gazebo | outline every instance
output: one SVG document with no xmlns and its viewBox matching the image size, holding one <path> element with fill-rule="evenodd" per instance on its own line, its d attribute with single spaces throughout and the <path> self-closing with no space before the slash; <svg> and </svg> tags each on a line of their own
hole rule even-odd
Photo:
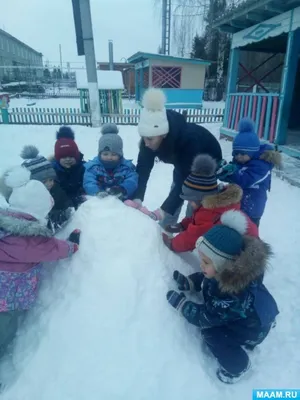
<svg viewBox="0 0 300 400">
<path fill-rule="evenodd" d="M 122 103 L 122 93 L 124 89 L 123 79 L 121 71 L 106 71 L 98 70 L 97 73 L 101 114 L 122 114 L 123 110 Z M 85 113 L 90 113 L 89 95 L 88 88 L 87 75 L 86 70 L 79 70 L 76 73 L 77 90 L 78 88 L 80 95 L 80 103 L 81 111 Z"/>
<path fill-rule="evenodd" d="M 214 27 L 224 32 L 233 33 L 232 38 L 228 75 L 227 96 L 224 122 L 221 131 L 221 135 L 231 138 L 236 136 L 239 119 L 248 115 L 255 121 L 257 133 L 262 141 L 274 143 L 284 152 L 293 156 L 300 157 L 300 66 L 299 62 L 300 48 L 300 0 L 288 0 L 284 1 L 268 0 L 246 0 L 238 6 L 227 12 L 214 22 Z M 266 53 L 267 57 L 263 62 L 251 69 L 240 61 L 242 52 L 255 52 Z M 270 88 L 265 83 L 266 77 L 275 70 L 281 71 L 281 79 L 276 87 Z M 253 79 L 253 84 L 246 89 L 241 90 L 240 82 L 246 77 Z M 258 70 L 264 64 L 269 66 L 269 71 L 257 78 Z M 276 55 L 281 54 L 281 61 L 270 64 Z"/>
<path fill-rule="evenodd" d="M 128 58 L 128 62 L 135 65 L 135 92 L 136 101 L 140 103 L 145 90 L 149 87 L 161 88 L 166 95 L 168 108 L 201 108 L 203 97 L 206 68 L 211 63 L 204 60 L 169 56 L 157 54 L 139 52 Z"/>
</svg>

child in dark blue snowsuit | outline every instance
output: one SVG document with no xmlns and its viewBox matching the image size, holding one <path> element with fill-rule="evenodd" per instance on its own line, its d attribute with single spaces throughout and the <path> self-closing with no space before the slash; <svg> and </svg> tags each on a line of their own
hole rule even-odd
<svg viewBox="0 0 300 400">
<path fill-rule="evenodd" d="M 252 350 L 264 340 L 273 326 L 276 317 L 279 312 L 275 301 L 263 283 L 263 277 L 271 252 L 270 247 L 258 238 L 245 236 L 247 224 L 246 216 L 239 211 L 231 210 L 223 214 L 221 218 L 221 224 L 214 227 L 198 239 L 196 246 L 200 256 L 202 273 L 195 273 L 187 277 L 176 270 L 173 275 L 180 291 L 203 292 L 204 304 L 198 304 L 187 299 L 185 294 L 170 290 L 167 294 L 167 300 L 176 309 L 192 324 L 200 328 L 204 341 L 218 362 L 217 377 L 224 383 L 236 383 L 250 367 L 250 361 L 246 350 Z"/>
<path fill-rule="evenodd" d="M 83 186 L 83 177 L 85 169 L 84 166 L 85 162 L 83 159 L 83 155 L 79 150 L 75 140 L 75 135 L 73 131 L 70 127 L 64 126 L 59 129 L 56 135 L 57 140 L 55 144 L 55 158 L 52 162 L 52 165 L 56 173 L 58 182 L 60 186 L 71 200 L 74 208 L 77 209 L 81 203 L 85 201 Z"/>
<path fill-rule="evenodd" d="M 87 195 L 103 197 L 110 195 L 114 196 L 123 201 L 131 198 L 134 194 L 138 185 L 138 175 L 136 172 L 135 167 L 130 160 L 126 160 L 123 156 L 123 142 L 121 138 L 118 134 L 118 127 L 114 124 L 107 124 L 102 127 L 102 135 L 99 141 L 98 154 L 99 155 L 85 165 L 84 184 L 84 188 Z"/>
<path fill-rule="evenodd" d="M 267 144 L 261 145 L 258 137 L 255 131 L 253 122 L 247 118 L 240 120 L 239 131 L 233 142 L 233 159 L 232 163 L 226 165 L 219 170 L 217 175 L 220 180 L 225 182 L 234 183 L 240 186 L 243 190 L 243 197 L 241 203 L 241 210 L 245 212 L 258 226 L 261 218 L 264 212 L 267 199 L 267 191 L 270 191 L 271 183 L 271 172 L 274 166 L 280 167 L 281 163 L 281 156 L 279 152 L 275 151 L 273 146 Z"/>
</svg>

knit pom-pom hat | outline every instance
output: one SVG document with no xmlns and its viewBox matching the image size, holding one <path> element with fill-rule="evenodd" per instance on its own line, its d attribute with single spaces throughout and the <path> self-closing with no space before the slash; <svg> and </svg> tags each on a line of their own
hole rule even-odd
<svg viewBox="0 0 300 400">
<path fill-rule="evenodd" d="M 80 157 L 80 153 L 77 145 L 75 142 L 75 136 L 74 132 L 70 127 L 64 126 L 59 129 L 59 130 L 56 134 L 56 138 L 57 140 L 55 144 L 55 159 L 60 162 L 60 159 L 65 158 L 71 157 L 76 159 L 76 161 L 79 161 Z"/>
<path fill-rule="evenodd" d="M 122 139 L 118 134 L 119 131 L 117 125 L 113 124 L 104 124 L 101 129 L 102 136 L 100 137 L 98 147 L 98 152 L 100 153 L 106 150 L 115 153 L 121 157 L 123 157 L 123 143 Z"/>
<path fill-rule="evenodd" d="M 244 118 L 240 120 L 238 128 L 239 132 L 234 139 L 233 144 L 233 156 L 239 154 L 243 154 L 247 155 L 252 158 L 258 155 L 260 150 L 260 141 L 255 131 L 255 127 L 254 122 L 248 118 Z"/>
<path fill-rule="evenodd" d="M 31 145 L 26 145 L 23 149 L 20 155 L 24 160 L 22 166 L 26 167 L 31 173 L 31 179 L 39 180 L 39 181 L 43 182 L 49 179 L 56 179 L 56 174 L 53 168 L 51 163 L 43 156 L 39 155 L 39 150 L 35 146 Z"/>
<path fill-rule="evenodd" d="M 224 266 L 226 262 L 235 260 L 242 250 L 244 245 L 244 235 L 246 234 L 248 226 L 248 221 L 246 216 L 241 212 L 237 210 L 231 210 L 224 213 L 221 217 L 221 225 L 216 225 L 197 240 L 196 245 L 197 250 L 200 251 L 212 260 L 214 267 L 217 272 L 222 272 Z"/>
<path fill-rule="evenodd" d="M 10 196 L 8 201 L 11 209 L 18 212 L 30 215 L 40 221 L 41 223 L 46 224 L 46 217 L 51 210 L 54 204 L 54 200 L 44 185 L 39 181 L 31 179 L 31 174 L 29 170 L 23 166 L 19 166 L 9 170 L 5 176 L 5 184 L 12 189 L 12 193 Z"/>
<path fill-rule="evenodd" d="M 140 114 L 140 120 L 138 126 L 138 131 L 141 137 L 150 137 L 163 136 L 169 133 L 169 125 L 165 106 L 166 102 L 166 98 L 164 93 L 161 89 L 151 88 L 145 92 L 142 103 L 143 107 Z"/>
<path fill-rule="evenodd" d="M 217 164 L 215 160 L 209 155 L 205 154 L 199 154 L 194 160 L 192 165 L 191 172 L 184 182 L 182 188 L 182 193 L 180 197 L 184 200 L 197 202 L 201 202 L 204 196 L 213 194 L 218 192 L 218 186 L 216 174 Z"/>
</svg>

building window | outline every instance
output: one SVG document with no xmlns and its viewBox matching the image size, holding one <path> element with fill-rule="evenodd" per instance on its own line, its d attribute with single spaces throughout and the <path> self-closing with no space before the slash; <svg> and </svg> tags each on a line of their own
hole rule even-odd
<svg viewBox="0 0 300 400">
<path fill-rule="evenodd" d="M 7 52 L 10 52 L 10 44 L 8 39 L 6 43 L 7 47 Z"/>
<path fill-rule="evenodd" d="M 152 69 L 152 83 L 153 87 L 160 88 L 180 88 L 181 86 L 181 67 L 171 67 L 153 66 Z"/>
<path fill-rule="evenodd" d="M 0 49 L 3 50 L 4 50 L 4 39 L 0 37 Z"/>
</svg>

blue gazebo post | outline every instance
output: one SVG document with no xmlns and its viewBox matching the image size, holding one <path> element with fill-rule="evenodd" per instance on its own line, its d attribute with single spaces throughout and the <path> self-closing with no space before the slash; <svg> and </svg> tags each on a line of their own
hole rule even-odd
<svg viewBox="0 0 300 400">
<path fill-rule="evenodd" d="M 298 59 L 300 47 L 300 31 L 299 29 L 295 31 L 289 31 L 288 36 L 288 40 L 283 72 L 282 75 L 282 81 L 280 95 L 279 99 L 280 99 L 278 115 L 278 122 L 275 135 L 275 144 L 282 145 L 286 144 L 289 120 L 294 91 L 292 89 L 294 86 L 297 71 L 298 63 Z M 293 12 L 292 12 L 290 25 L 290 29 L 292 28 Z"/>
<path fill-rule="evenodd" d="M 135 97 L 136 101 L 139 101 L 140 97 L 139 79 L 139 68 L 138 70 L 137 65 L 135 65 Z"/>
<path fill-rule="evenodd" d="M 143 94 L 144 80 L 144 69 L 142 65 L 140 68 L 139 84 L 140 88 L 140 99 L 139 99 L 141 102 Z"/>
<path fill-rule="evenodd" d="M 227 102 L 226 112 L 223 125 L 224 127 L 228 127 L 228 121 L 230 108 L 229 106 L 230 98 L 230 94 L 234 93 L 236 92 L 236 88 L 238 76 L 239 65 L 240 53 L 240 49 L 238 48 L 232 48 L 230 52 L 229 64 L 228 73 L 227 91 L 226 96 L 226 104 Z"/>
</svg>

